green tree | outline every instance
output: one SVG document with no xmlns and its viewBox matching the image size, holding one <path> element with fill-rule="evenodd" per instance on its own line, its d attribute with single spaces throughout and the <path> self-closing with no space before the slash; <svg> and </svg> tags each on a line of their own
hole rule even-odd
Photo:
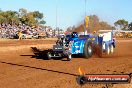
<svg viewBox="0 0 132 88">
<path fill-rule="evenodd" d="M 14 24 L 19 24 L 20 23 L 25 24 L 31 26 L 36 26 L 41 25 L 46 23 L 43 18 L 44 18 L 43 13 L 41 13 L 38 11 L 28 12 L 26 9 L 22 8 L 18 10 L 20 11 L 19 12 L 8 10 L 10 11 L 2 11 L 1 9 L 0 14 L 0 25 L 1 23 Z"/>
<path fill-rule="evenodd" d="M 45 24 L 46 23 L 43 19 L 44 15 L 43 17 L 43 13 L 38 12 L 40 11 L 29 12 L 25 9 L 21 9 L 19 10 L 20 14 L 20 19 L 23 24 L 26 24 L 32 26 L 36 26 L 40 24 Z"/>
<path fill-rule="evenodd" d="M 123 19 L 119 20 L 114 23 L 115 26 L 120 28 L 121 30 L 125 30 L 128 26 L 128 21 L 127 21 Z"/>
<path fill-rule="evenodd" d="M 132 32 L 132 22 L 131 22 L 128 27 L 130 31 L 131 30 Z"/>
<path fill-rule="evenodd" d="M 7 16 L 8 23 L 13 24 L 19 24 L 20 21 L 18 17 L 18 13 L 15 11 L 7 11 L 4 13 L 7 13 L 8 17 Z"/>
<path fill-rule="evenodd" d="M 34 18 L 35 18 L 37 24 L 45 24 L 46 23 L 43 19 L 44 15 L 43 17 L 43 13 L 40 13 L 39 11 L 35 11 L 32 13 Z"/>
<path fill-rule="evenodd" d="M 41 13 L 38 11 L 34 11 L 33 14 L 34 18 L 38 19 L 42 19 L 43 17 L 43 13 Z"/>
<path fill-rule="evenodd" d="M 47 23 L 45 22 L 47 21 L 42 20 L 38 23 L 43 24 Z"/>
<path fill-rule="evenodd" d="M 18 18 L 18 13 L 15 11 L 4 11 L 6 12 L 2 11 L 0 13 L 0 23 L 10 23 L 8 24 L 18 23 L 19 19 Z"/>
<path fill-rule="evenodd" d="M 20 9 L 19 10 L 19 17 L 21 17 L 27 14 L 27 9 L 22 8 Z"/>
</svg>

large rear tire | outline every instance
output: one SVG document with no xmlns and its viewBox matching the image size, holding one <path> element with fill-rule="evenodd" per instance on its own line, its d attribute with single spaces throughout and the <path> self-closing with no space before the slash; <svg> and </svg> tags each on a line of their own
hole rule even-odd
<svg viewBox="0 0 132 88">
<path fill-rule="evenodd" d="M 91 57 L 92 57 L 93 53 L 93 51 L 92 42 L 88 40 L 87 40 L 84 46 L 84 55 L 86 59 L 87 57 L 87 59 Z"/>
</svg>

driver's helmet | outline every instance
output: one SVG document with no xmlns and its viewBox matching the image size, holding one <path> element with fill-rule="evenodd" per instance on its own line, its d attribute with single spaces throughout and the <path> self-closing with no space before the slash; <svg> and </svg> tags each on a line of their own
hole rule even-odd
<svg viewBox="0 0 132 88">
<path fill-rule="evenodd" d="M 92 32 L 95 34 L 96 32 L 97 31 Z"/>
<path fill-rule="evenodd" d="M 78 37 L 78 33 L 77 32 L 73 32 L 71 35 L 72 38 L 77 38 Z"/>
</svg>

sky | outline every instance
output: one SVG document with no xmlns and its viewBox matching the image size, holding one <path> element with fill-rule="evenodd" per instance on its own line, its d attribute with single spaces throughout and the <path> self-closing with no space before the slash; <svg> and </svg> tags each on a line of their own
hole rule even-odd
<svg viewBox="0 0 132 88">
<path fill-rule="evenodd" d="M 62 29 L 65 29 L 70 26 L 78 26 L 82 21 L 84 19 L 85 13 L 86 12 L 86 15 L 96 15 L 99 17 L 100 21 L 105 21 L 109 23 L 110 25 L 114 25 L 114 22 L 120 19 L 124 19 L 130 22 L 132 22 L 132 0 L 86 0 L 86 11 L 85 10 L 85 0 L 0 0 L 0 9 L 4 11 L 11 10 L 15 11 L 19 11 L 20 8 L 24 8 L 28 10 L 29 11 L 38 11 L 44 14 L 44 19 L 46 22 L 45 26 L 50 26 L 53 28 L 57 27 L 56 26 Z M 57 16 L 56 13 L 56 6 L 57 8 Z M 57 21 L 56 19 L 57 17 Z"/>
</svg>

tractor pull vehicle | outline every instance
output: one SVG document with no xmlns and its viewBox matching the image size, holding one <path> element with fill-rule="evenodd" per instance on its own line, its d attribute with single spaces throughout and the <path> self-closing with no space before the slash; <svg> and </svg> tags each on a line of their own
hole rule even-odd
<svg viewBox="0 0 132 88">
<path fill-rule="evenodd" d="M 77 32 L 73 32 L 71 35 L 67 35 L 62 37 L 57 40 L 56 45 L 53 46 L 53 50 L 52 52 L 48 52 L 47 57 L 48 55 L 48 59 L 49 59 L 53 57 L 67 57 L 68 60 L 71 60 L 72 59 L 72 55 L 76 55 L 80 54 L 82 55 L 86 58 L 88 58 L 92 57 L 93 54 L 96 54 L 100 57 L 102 57 L 103 54 L 108 54 L 109 56 L 109 54 L 114 52 L 115 44 L 115 40 L 113 38 L 113 33 L 111 32 L 92 34 L 82 35 L 78 35 L 78 33 Z"/>
<path fill-rule="evenodd" d="M 53 49 L 49 52 L 47 54 L 48 59 L 55 58 L 61 58 L 65 57 L 68 59 L 66 60 L 71 60 L 72 59 L 71 46 L 69 43 L 70 41 L 65 37 L 67 36 L 61 36 L 61 38 L 60 36 L 56 42 L 56 45 L 53 45 Z"/>
</svg>

